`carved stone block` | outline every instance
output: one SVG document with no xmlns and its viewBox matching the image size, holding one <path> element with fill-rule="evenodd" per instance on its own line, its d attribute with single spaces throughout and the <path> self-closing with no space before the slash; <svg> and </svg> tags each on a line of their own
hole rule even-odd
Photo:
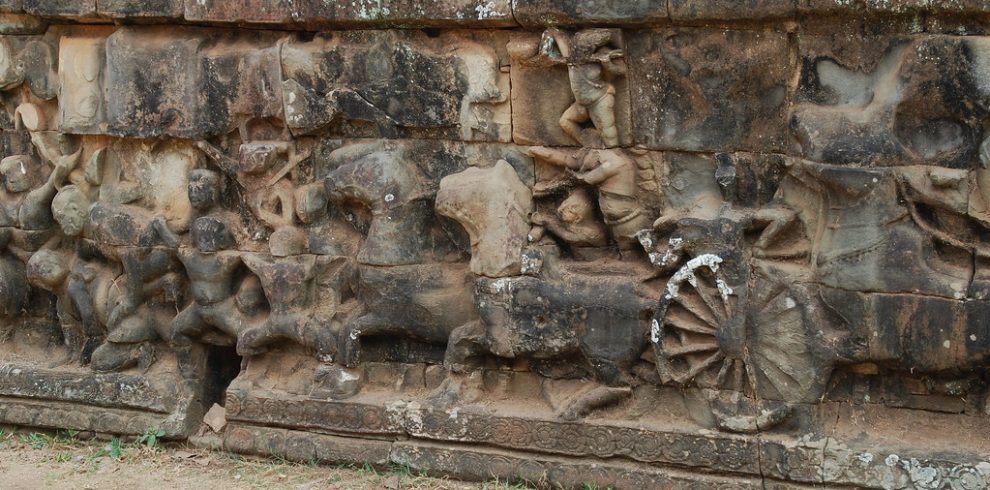
<svg viewBox="0 0 990 490">
<path fill-rule="evenodd" d="M 880 15 L 915 16 L 925 14 L 941 14 L 971 11 L 980 9 L 982 5 L 979 0 L 965 0 L 950 2 L 938 2 L 934 3 L 923 0 L 901 0 L 890 2 L 871 0 L 857 0 L 844 3 L 838 3 L 827 0 L 797 0 L 798 11 L 804 15 L 868 15 Z"/>
<path fill-rule="evenodd" d="M 710 20 L 720 20 L 724 21 L 745 20 L 791 19 L 795 17 L 797 11 L 794 2 L 789 0 L 744 0 L 740 1 L 724 0 L 671 0 L 669 6 L 671 19 L 676 22 L 686 22 Z"/>
<path fill-rule="evenodd" d="M 97 0 L 97 10 L 100 15 L 121 19 L 156 19 L 182 19 L 184 11 L 184 0 Z"/>
<path fill-rule="evenodd" d="M 316 0 L 309 0 L 295 3 L 298 20 L 305 23 L 328 24 L 351 26 L 440 27 L 507 27 L 516 25 L 513 2 L 506 0 L 453 0 L 441 2 L 409 2 L 400 0 L 343 2 L 324 2 Z"/>
<path fill-rule="evenodd" d="M 7 13 L 14 13 L 14 14 L 23 12 L 24 0 L 2 0 L 0 3 L 0 11 Z"/>
<path fill-rule="evenodd" d="M 636 142 L 651 148 L 702 151 L 723 150 L 776 151 L 783 149 L 787 142 L 787 102 L 791 73 L 786 34 L 781 32 L 674 28 L 655 31 L 637 31 L 627 36 L 630 59 L 638 60 L 630 69 L 631 99 L 656 101 L 650 104 L 636 104 L 632 114 Z M 747 50 L 733 49 L 739 45 L 747 45 Z"/>
<path fill-rule="evenodd" d="M 433 137 L 471 141 L 508 141 L 510 132 L 508 76 L 500 69 L 508 62 L 498 45 L 500 36 L 430 38 L 423 33 L 413 32 L 398 34 L 379 31 L 326 34 L 307 42 L 289 42 L 282 49 L 283 79 L 281 83 L 287 124 L 295 134 L 305 134 L 329 127 L 336 134 L 353 137 Z M 384 80 L 404 80 L 400 83 L 384 83 Z"/>
<path fill-rule="evenodd" d="M 665 3 L 646 0 L 636 0 L 618 3 L 589 2 L 578 0 L 550 1 L 546 0 L 515 0 L 513 4 L 513 12 L 516 20 L 525 27 L 544 27 L 598 24 L 603 25 L 635 25 L 661 22 L 667 19 L 667 9 Z"/>
<path fill-rule="evenodd" d="M 837 163 L 873 163 L 882 165 L 935 164 L 959 168 L 966 167 L 976 156 L 983 138 L 982 122 L 986 117 L 986 109 L 974 100 L 985 96 L 987 89 L 977 81 L 985 68 L 985 53 L 990 47 L 984 38 L 915 37 L 910 39 L 894 36 L 880 37 L 872 44 L 850 43 L 833 34 L 799 36 L 799 49 L 803 67 L 791 125 L 805 155 L 816 160 Z"/>
<path fill-rule="evenodd" d="M 49 100 L 55 98 L 58 92 L 57 63 L 57 36 L 51 34 L 43 36 L 5 36 L 0 39 L 0 85 L 8 90 L 16 87 L 26 82 L 32 93 L 40 99 Z"/>
<path fill-rule="evenodd" d="M 101 35 L 85 36 L 75 36 L 61 40 L 59 48 L 59 92 L 60 107 L 58 127 L 62 132 L 82 134 L 98 134 L 105 131 L 106 123 L 104 94 L 103 93 L 106 55 L 105 48 L 108 32 Z"/>
<path fill-rule="evenodd" d="M 297 24 L 306 26 L 385 27 L 394 26 L 409 27 L 450 26 L 481 27 L 502 27 L 515 25 L 510 4 L 507 0 L 486 1 L 474 0 L 458 0 L 441 2 L 419 3 L 391 0 L 382 1 L 326 2 L 315 0 L 265 2 L 261 1 L 249 2 L 226 0 L 210 0 L 203 2 L 186 2 L 185 18 L 192 21 L 231 22 L 261 24 Z"/>
<path fill-rule="evenodd" d="M 188 138 L 202 138 L 223 134 L 235 128 L 245 119 L 273 117 L 281 114 L 282 106 L 277 96 L 281 76 L 278 52 L 273 37 L 263 34 L 256 38 L 265 48 L 259 49 L 236 43 L 236 36 L 225 41 L 207 42 L 206 31 L 166 29 L 124 29 L 116 31 L 106 42 L 107 70 L 103 83 L 112 87 L 130 87 L 125 91 L 107 99 L 108 134 L 136 137 L 150 137 L 164 135 Z"/>
<path fill-rule="evenodd" d="M 611 147 L 630 145 L 632 141 L 629 93 L 630 82 L 626 74 L 623 37 L 619 30 L 601 30 L 570 33 L 553 30 L 545 31 L 543 35 L 516 35 L 508 44 L 511 65 L 513 108 L 513 139 L 515 143 L 527 145 Z M 579 54 L 578 47 L 580 36 L 587 38 L 602 37 L 597 41 L 586 41 L 587 53 Z M 595 56 L 608 58 L 608 65 L 616 67 L 612 73 Z M 562 52 L 560 46 L 571 45 L 575 52 L 569 55 Z M 577 127 L 573 130 L 567 131 L 568 120 L 579 118 L 580 122 L 569 122 Z M 604 119 L 607 134 L 603 135 L 601 126 Z M 585 60 L 578 60 L 577 56 L 585 56 Z"/>
<path fill-rule="evenodd" d="M 220 0 L 210 0 L 203 2 L 184 2 L 184 17 L 189 20 L 200 21 L 248 22 L 262 24 L 292 23 L 293 19 L 292 2 L 285 0 L 268 1 L 258 0 L 243 2 Z"/>
<path fill-rule="evenodd" d="M 43 34 L 48 25 L 45 21 L 38 17 L 32 15 L 16 13 L 0 13 L 0 34 L 20 35 L 37 34 Z"/>
<path fill-rule="evenodd" d="M 70 1 L 56 0 L 23 0 L 23 5 L 24 11 L 30 14 L 42 16 L 59 16 L 63 17 L 84 16 L 96 14 L 97 10 L 97 0 L 74 0 Z"/>
</svg>

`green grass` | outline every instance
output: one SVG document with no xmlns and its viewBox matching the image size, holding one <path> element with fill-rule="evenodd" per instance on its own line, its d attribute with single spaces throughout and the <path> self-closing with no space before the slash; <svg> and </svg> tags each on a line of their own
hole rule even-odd
<svg viewBox="0 0 990 490">
<path fill-rule="evenodd" d="M 18 435 L 21 442 L 28 445 L 33 449 L 38 450 L 42 449 L 50 443 L 52 439 L 49 435 L 41 433 L 32 432 L 32 433 Z"/>
<path fill-rule="evenodd" d="M 144 446 L 153 449 L 156 447 L 159 440 L 166 435 L 166 431 L 159 429 L 147 429 L 144 433 L 136 438 L 134 442 L 134 446 Z"/>
</svg>

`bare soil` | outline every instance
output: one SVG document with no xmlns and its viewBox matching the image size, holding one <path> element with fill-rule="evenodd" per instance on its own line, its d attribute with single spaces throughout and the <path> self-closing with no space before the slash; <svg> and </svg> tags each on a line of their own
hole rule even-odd
<svg viewBox="0 0 990 490">
<path fill-rule="evenodd" d="M 49 434 L 0 430 L 0 488 L 7 490 L 34 490 L 43 489 L 100 490 L 118 488 L 133 490 L 170 490 L 222 488 L 226 490 L 256 489 L 260 488 L 304 490 L 329 489 L 368 490 L 502 490 L 528 488 L 521 485 L 499 482 L 471 483 L 424 476 L 402 467 L 381 468 L 345 466 L 306 465 L 275 459 L 252 458 L 230 453 L 200 449 L 183 444 L 163 444 L 157 441 L 152 445 L 149 441 L 82 439 L 78 434 L 64 433 Z"/>
</svg>

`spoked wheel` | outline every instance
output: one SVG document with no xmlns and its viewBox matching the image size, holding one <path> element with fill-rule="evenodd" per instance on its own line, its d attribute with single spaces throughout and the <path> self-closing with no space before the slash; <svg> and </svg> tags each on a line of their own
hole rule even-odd
<svg viewBox="0 0 990 490">
<path fill-rule="evenodd" d="M 737 291 L 728 285 L 719 271 L 720 258 L 708 255 L 706 260 L 692 259 L 673 276 L 669 281 L 653 318 L 651 337 L 657 357 L 657 367 L 662 380 L 668 383 L 714 388 L 721 387 L 743 391 L 746 385 L 746 368 L 737 346 L 740 335 L 732 335 L 734 329 L 742 330 L 737 312 L 741 291 Z"/>
<path fill-rule="evenodd" d="M 814 354 L 816 344 L 820 339 L 808 333 L 809 328 L 821 324 L 813 317 L 816 311 L 813 301 L 803 286 L 772 279 L 783 274 L 759 272 L 753 275 L 751 288 L 744 284 L 730 287 L 719 270 L 720 260 L 711 256 L 704 260 L 692 259 L 671 278 L 655 313 L 651 331 L 660 376 L 664 382 L 739 394 L 755 402 L 815 402 L 821 395 L 832 367 Z M 733 427 L 745 427 L 744 414 L 725 414 L 734 418 Z"/>
</svg>

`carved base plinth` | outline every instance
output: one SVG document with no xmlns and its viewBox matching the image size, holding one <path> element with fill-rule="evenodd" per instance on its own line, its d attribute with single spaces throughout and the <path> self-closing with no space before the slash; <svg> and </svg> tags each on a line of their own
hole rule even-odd
<svg viewBox="0 0 990 490">
<path fill-rule="evenodd" d="M 328 398 L 325 382 L 297 383 L 296 394 L 254 384 L 272 375 L 274 363 L 252 363 L 227 392 L 228 427 L 223 439 L 227 450 L 309 461 L 408 465 L 414 469 L 470 479 L 495 478 L 576 486 L 587 483 L 624 488 L 741 488 L 849 487 L 870 488 L 943 488 L 934 482 L 957 488 L 985 488 L 990 482 L 990 464 L 983 460 L 987 430 L 976 417 L 887 407 L 877 404 L 828 403 L 816 406 L 799 406 L 790 428 L 757 434 L 734 434 L 706 428 L 701 404 L 688 393 L 643 387 L 632 391 L 627 399 L 595 410 L 582 419 L 568 420 L 560 409 L 582 394 L 566 381 L 537 380 L 529 373 L 496 370 L 463 378 L 448 374 L 441 380 L 422 375 L 433 367 L 418 365 L 365 365 L 344 375 L 362 380 L 359 392 L 342 400 Z M 313 364 L 284 362 L 284 371 L 300 378 Z"/>
<path fill-rule="evenodd" d="M 183 381 L 177 373 L 165 371 L 137 374 L 113 373 L 99 374 L 86 369 L 40 367 L 25 363 L 0 363 L 0 424 L 5 424 L 131 435 L 141 434 L 151 429 L 165 431 L 165 437 L 186 437 L 197 428 L 204 412 L 200 386 L 194 382 Z"/>
</svg>

